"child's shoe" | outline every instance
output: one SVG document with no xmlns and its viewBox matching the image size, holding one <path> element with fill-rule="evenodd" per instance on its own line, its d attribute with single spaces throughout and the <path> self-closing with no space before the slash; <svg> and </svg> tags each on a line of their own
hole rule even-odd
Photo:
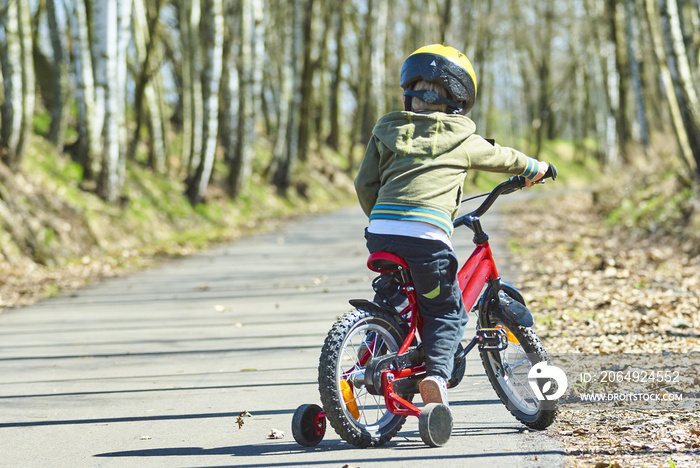
<svg viewBox="0 0 700 468">
<path fill-rule="evenodd" d="M 424 406 L 430 403 L 438 403 L 449 407 L 447 392 L 447 385 L 445 379 L 438 375 L 433 375 L 427 377 L 420 382 L 419 389 Z"/>
</svg>

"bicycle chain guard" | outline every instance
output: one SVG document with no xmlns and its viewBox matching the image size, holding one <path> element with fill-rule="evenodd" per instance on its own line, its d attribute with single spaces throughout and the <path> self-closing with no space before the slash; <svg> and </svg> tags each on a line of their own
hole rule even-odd
<svg viewBox="0 0 700 468">
<path fill-rule="evenodd" d="M 365 385 L 369 394 L 379 395 L 383 395 L 382 380 L 382 373 L 386 370 L 399 370 L 422 365 L 425 360 L 425 355 L 421 346 L 418 347 L 412 348 L 406 353 L 399 355 L 392 353 L 379 357 L 370 359 L 365 366 Z M 399 382 L 406 379 L 399 379 L 395 382 Z M 396 393 L 405 393 L 402 391 Z M 400 382 L 399 386 L 403 386 Z"/>
</svg>

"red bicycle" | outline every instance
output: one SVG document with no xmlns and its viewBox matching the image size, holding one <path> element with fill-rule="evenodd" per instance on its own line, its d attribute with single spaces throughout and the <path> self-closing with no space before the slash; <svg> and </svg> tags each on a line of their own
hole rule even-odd
<svg viewBox="0 0 700 468">
<path fill-rule="evenodd" d="M 422 321 L 409 269 L 402 258 L 387 252 L 377 252 L 369 256 L 367 266 L 375 272 L 394 275 L 408 304 L 399 312 L 387 304 L 362 300 L 350 300 L 355 309 L 347 313 L 334 324 L 325 340 L 319 363 L 319 390 L 323 408 L 314 404 L 301 405 L 296 411 L 292 421 L 292 431 L 296 441 L 303 446 L 316 446 L 324 437 L 327 419 L 340 437 L 358 447 L 380 446 L 390 440 L 402 427 L 407 416 L 418 416 L 420 437 L 428 446 L 439 446 L 448 442 L 452 427 L 452 412 L 443 405 L 432 403 L 420 409 L 411 403 L 420 382 L 425 376 L 424 355 L 420 341 Z M 500 196 L 525 188 L 525 179 L 521 176 L 515 176 L 497 186 L 476 210 L 455 220 L 454 227 L 466 226 L 474 232 L 475 250 L 457 274 L 466 310 L 476 309 L 477 331 L 465 348 L 461 345 L 456 354 L 453 374 L 447 385 L 452 389 L 460 383 L 465 373 L 467 353 L 477 346 L 488 378 L 500 399 L 514 417 L 529 428 L 544 429 L 553 422 L 557 411 L 556 401 L 541 400 L 530 384 L 528 376 L 531 368 L 541 361 L 549 362 L 545 349 L 532 327 L 533 320 L 522 296 L 516 288 L 501 280 L 485 233 L 479 220 Z M 556 168 L 551 164 L 545 178 L 557 178 Z"/>
</svg>

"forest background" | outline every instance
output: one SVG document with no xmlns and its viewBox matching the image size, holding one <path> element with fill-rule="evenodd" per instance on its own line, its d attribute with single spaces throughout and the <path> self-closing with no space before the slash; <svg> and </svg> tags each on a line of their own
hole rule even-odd
<svg viewBox="0 0 700 468">
<path fill-rule="evenodd" d="M 700 253 L 700 108 L 697 95 L 700 78 L 700 0 L 0 0 L 0 308 L 17 306 L 151 263 L 160 256 L 181 255 L 303 213 L 329 210 L 354 201 L 352 178 L 378 116 L 402 108 L 398 73 L 405 57 L 420 46 L 442 42 L 464 51 L 476 69 L 479 91 L 471 116 L 479 133 L 558 165 L 562 182 L 547 185 L 568 187 L 568 195 L 512 213 L 513 247 L 521 264 L 528 302 L 537 309 L 544 344 L 562 352 L 698 352 Z M 600 417 L 587 411 L 562 411 L 553 432 L 582 466 L 611 466 L 614 461 L 667 464 L 670 453 L 678 461 L 697 457 L 697 412 L 653 426 L 637 423 L 649 417 L 632 411 Z M 501 177 L 469 174 L 467 190 L 490 189 Z"/>
<path fill-rule="evenodd" d="M 402 106 L 397 74 L 406 55 L 427 43 L 446 43 L 463 50 L 475 65 L 480 92 L 471 115 L 480 132 L 537 157 L 573 165 L 564 172 L 588 176 L 633 168 L 672 175 L 683 200 L 674 201 L 687 221 L 695 204 L 700 156 L 700 110 L 695 85 L 700 82 L 700 2 L 696 0 L 570 0 L 564 1 L 390 0 L 0 0 L 0 161 L 0 263 L 8 278 L 15 273 L 91 264 L 97 256 L 112 260 L 93 266 L 106 272 L 129 261 L 136 251 L 172 251 L 178 246 L 201 246 L 209 240 L 232 236 L 258 220 L 332 207 L 349 199 L 350 181 L 377 117 Z M 41 285 L 50 295 L 56 286 Z"/>
</svg>

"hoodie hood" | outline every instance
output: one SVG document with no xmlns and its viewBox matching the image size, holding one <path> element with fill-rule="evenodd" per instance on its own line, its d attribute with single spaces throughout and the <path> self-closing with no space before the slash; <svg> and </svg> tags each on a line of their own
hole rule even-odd
<svg viewBox="0 0 700 468">
<path fill-rule="evenodd" d="M 398 111 L 387 114 L 380 119 L 375 126 L 373 132 L 382 143 L 395 154 L 403 156 L 416 155 L 426 155 L 435 156 L 449 151 L 458 146 L 475 132 L 475 125 L 472 120 L 463 115 L 448 114 L 440 112 L 418 113 L 403 111 Z"/>
</svg>

